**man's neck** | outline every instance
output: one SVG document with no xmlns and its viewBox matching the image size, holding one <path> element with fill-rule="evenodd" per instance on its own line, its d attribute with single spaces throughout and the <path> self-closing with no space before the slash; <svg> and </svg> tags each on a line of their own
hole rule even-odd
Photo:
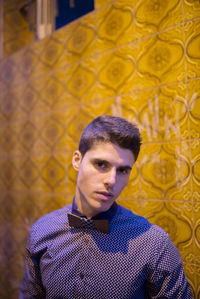
<svg viewBox="0 0 200 299">
<path fill-rule="evenodd" d="M 75 203 L 79 212 L 88 218 L 91 218 L 97 215 L 100 212 L 95 212 L 95 211 L 91 209 L 91 207 L 82 200 L 79 199 L 79 197 L 75 196 Z"/>
</svg>

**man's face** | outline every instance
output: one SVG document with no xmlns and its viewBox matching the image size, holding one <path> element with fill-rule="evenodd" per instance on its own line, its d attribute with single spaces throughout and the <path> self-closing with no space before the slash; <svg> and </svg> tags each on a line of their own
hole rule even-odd
<svg viewBox="0 0 200 299">
<path fill-rule="evenodd" d="M 88 217 L 92 217 L 101 212 L 108 210 L 124 188 L 127 185 L 131 170 L 134 163 L 134 157 L 131 151 L 120 147 L 111 143 L 97 143 L 88 151 L 86 153 L 83 158 L 79 151 L 75 151 L 73 158 L 73 166 L 78 172 L 76 189 L 75 200 L 79 210 Z"/>
</svg>

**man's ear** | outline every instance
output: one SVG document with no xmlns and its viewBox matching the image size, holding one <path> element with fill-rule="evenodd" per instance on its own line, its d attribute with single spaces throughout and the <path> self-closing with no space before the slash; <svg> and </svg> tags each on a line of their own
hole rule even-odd
<svg viewBox="0 0 200 299">
<path fill-rule="evenodd" d="M 77 150 L 73 153 L 72 164 L 73 166 L 76 171 L 79 171 L 80 161 L 81 163 L 82 156 L 81 152 L 78 150 Z"/>
</svg>

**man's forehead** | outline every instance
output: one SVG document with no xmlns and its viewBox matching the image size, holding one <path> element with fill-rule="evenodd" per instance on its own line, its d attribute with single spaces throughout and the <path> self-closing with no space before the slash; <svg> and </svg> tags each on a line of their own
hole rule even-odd
<svg viewBox="0 0 200 299">
<path fill-rule="evenodd" d="M 110 160 L 118 159 L 122 161 L 122 163 L 125 162 L 127 163 L 128 161 L 131 165 L 134 161 L 134 156 L 131 150 L 124 148 L 120 147 L 117 145 L 113 143 L 106 142 L 98 142 L 94 144 L 89 151 L 87 151 L 85 155 L 86 155 L 91 158 L 97 159 Z"/>
</svg>

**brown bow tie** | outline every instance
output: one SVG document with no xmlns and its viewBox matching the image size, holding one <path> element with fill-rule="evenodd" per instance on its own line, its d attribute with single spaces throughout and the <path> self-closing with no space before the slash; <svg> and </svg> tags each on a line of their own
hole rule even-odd
<svg viewBox="0 0 200 299">
<path fill-rule="evenodd" d="M 101 232 L 105 233 L 109 233 L 109 221 L 107 220 L 99 219 L 101 220 L 93 219 L 88 219 L 84 217 L 82 217 L 72 214 L 68 213 L 68 216 L 69 224 L 71 227 L 80 228 L 86 228 L 95 229 Z"/>
</svg>

